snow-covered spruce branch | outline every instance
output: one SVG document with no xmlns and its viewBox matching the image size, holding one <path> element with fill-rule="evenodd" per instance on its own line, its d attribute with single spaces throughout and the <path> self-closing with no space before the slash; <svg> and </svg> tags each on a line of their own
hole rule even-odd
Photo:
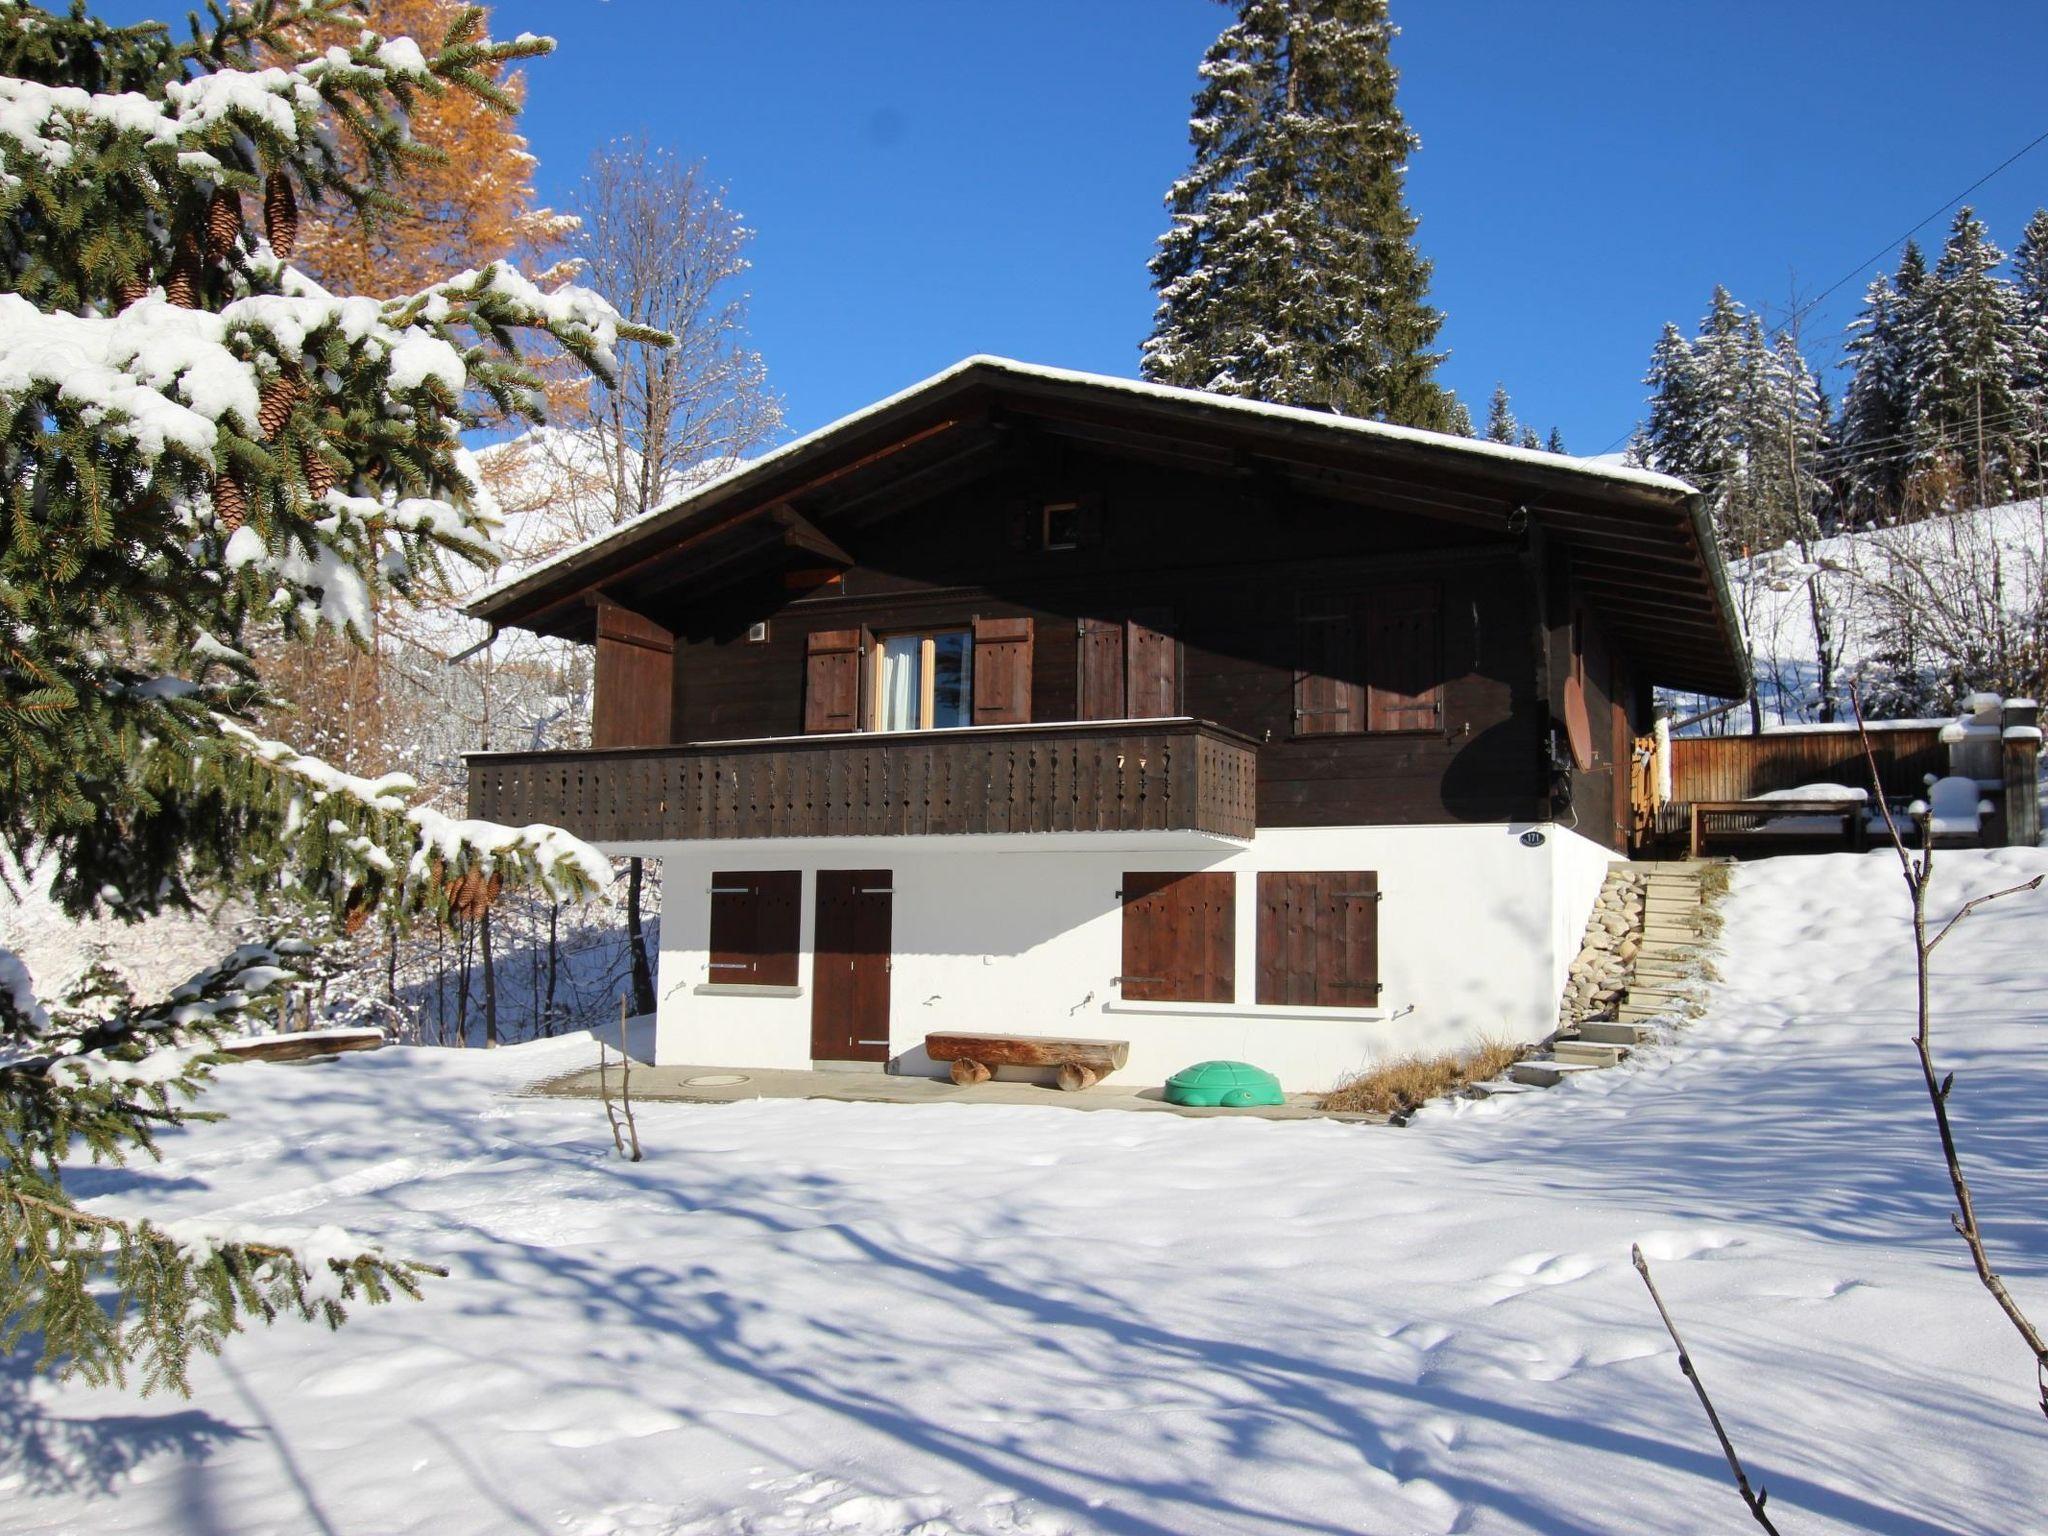
<svg viewBox="0 0 2048 1536">
<path fill-rule="evenodd" d="M 314 866 L 350 872 L 362 883 L 391 886 L 389 894 L 403 909 L 446 911 L 454 889 L 473 876 L 504 886 L 534 886 L 553 901 L 580 901 L 599 893 L 612 877 L 609 859 L 564 830 L 543 824 L 515 828 L 488 821 L 457 818 L 408 802 L 418 785 L 407 775 L 395 773 L 371 779 L 349 774 L 280 742 L 261 738 L 234 721 L 219 721 L 222 736 L 256 774 L 270 776 L 273 794 L 285 796 L 286 837 L 311 840 L 299 854 Z"/>
<path fill-rule="evenodd" d="M 1931 959 L 1935 949 L 1957 925 L 1986 903 L 2041 889 L 2042 876 L 1969 899 L 1930 939 L 1927 907 L 1934 862 L 1931 819 L 1923 821 L 1918 857 L 1908 852 L 1904 836 L 1886 800 L 1873 744 L 1856 687 L 1851 687 L 1850 700 L 1878 805 L 1910 895 L 1916 966 L 1916 1025 L 1913 1042 L 1938 1133 L 1944 1164 L 1957 1205 L 1949 1220 L 1969 1252 L 1977 1277 L 2033 1355 L 2041 1410 L 2048 1415 L 2048 1341 L 2019 1304 L 1992 1263 L 1977 1219 L 1974 1195 L 1963 1168 L 1948 1109 L 1955 1074 L 1940 1074 L 1931 1052 Z"/>
<path fill-rule="evenodd" d="M 19 958 L 0 950 L 0 976 L 12 979 L 0 993 L 0 1160 L 8 1183 L 26 1180 L 59 1190 L 62 1166 L 81 1142 L 92 1162 L 123 1163 L 134 1149 L 155 1157 L 154 1130 L 217 1117 L 187 1107 L 209 1077 L 219 1039 L 254 1020 L 273 1021 L 280 1015 L 297 962 L 311 946 L 287 938 L 274 945 L 243 945 L 151 1006 L 138 1006 L 117 979 L 89 977 L 63 1002 L 44 1006 Z"/>
<path fill-rule="evenodd" d="M 137 1008 L 124 994 L 76 992 L 70 1005 L 43 1008 L 18 957 L 0 950 L 0 1316 L 0 1353 L 32 1334 L 41 1340 L 40 1369 L 123 1383 L 130 1365 L 141 1364 L 145 1393 L 165 1387 L 184 1392 L 192 1350 L 213 1353 L 251 1317 L 268 1323 L 287 1313 L 339 1325 L 347 1302 L 419 1295 L 418 1278 L 445 1270 L 387 1256 L 337 1229 L 213 1228 L 202 1222 L 164 1224 L 81 1210 L 62 1188 L 61 1167 L 81 1142 L 94 1162 L 124 1163 L 135 1150 L 155 1158 L 157 1129 L 220 1117 L 189 1108 L 218 1058 L 212 1048 L 223 1034 L 280 1009 L 304 943 L 286 940 L 275 947 L 246 944 L 151 1007 Z"/>
<path fill-rule="evenodd" d="M 199 173 L 228 190 L 257 190 L 266 163 L 291 161 L 314 193 L 335 192 L 359 202 L 375 201 L 382 181 L 404 160 L 439 154 L 411 138 L 408 114 L 416 97 L 458 88 L 508 110 L 513 103 L 493 77 L 505 65 L 551 52 L 553 41 L 528 34 L 504 42 L 483 36 L 481 8 L 461 19 L 430 57 L 414 40 L 362 30 L 351 47 L 329 46 L 288 67 L 234 68 L 225 61 L 247 62 L 258 37 L 215 38 L 203 71 L 190 79 L 164 65 L 152 89 L 101 93 L 29 79 L 0 77 L 0 204 L 35 194 L 35 171 L 59 177 L 88 166 L 123 182 L 146 206 L 162 207 L 178 184 Z M 348 18 L 349 7 L 320 3 L 271 17 L 263 30 L 271 43 Z M 333 140 L 336 126 L 358 140 L 373 177 L 367 185 L 349 180 Z M 47 25 L 49 19 L 10 5 L 0 25 L 20 29 Z M 200 61 L 188 54 L 177 65 Z"/>
<path fill-rule="evenodd" d="M 156 1223 L 82 1211 L 59 1194 L 13 1180 L 0 1187 L 0 1352 L 10 1351 L 31 1334 L 42 1341 L 38 1369 L 62 1376 L 76 1373 L 93 1384 L 125 1384 L 130 1367 L 140 1366 L 144 1395 L 163 1388 L 189 1395 L 188 1366 L 195 1350 L 214 1355 L 249 1320 L 270 1323 L 287 1314 L 339 1327 L 349 1302 L 384 1303 L 401 1294 L 418 1300 L 422 1276 L 446 1276 L 445 1268 L 390 1258 L 337 1227 L 269 1232 L 240 1227 L 220 1231 L 196 1222 Z M 101 1281 L 111 1281 L 115 1304 L 103 1304 Z"/>
</svg>

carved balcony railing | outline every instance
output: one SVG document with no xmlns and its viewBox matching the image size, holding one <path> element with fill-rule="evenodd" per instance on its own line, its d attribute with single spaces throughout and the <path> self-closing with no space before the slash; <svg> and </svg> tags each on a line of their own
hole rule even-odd
<svg viewBox="0 0 2048 1536">
<path fill-rule="evenodd" d="M 513 825 L 546 821 L 597 843 L 804 837 L 978 834 L 1184 832 L 1248 841 L 1255 832 L 1257 746 L 1248 739 L 1207 722 L 1175 719 L 1054 724 L 897 733 L 844 734 L 600 750 L 471 754 L 468 759 L 468 814 Z"/>
</svg>

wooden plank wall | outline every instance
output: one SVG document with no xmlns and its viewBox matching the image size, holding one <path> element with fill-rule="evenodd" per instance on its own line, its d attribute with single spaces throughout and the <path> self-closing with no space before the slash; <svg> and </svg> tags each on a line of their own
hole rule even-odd
<svg viewBox="0 0 2048 1536">
<path fill-rule="evenodd" d="M 1808 784 L 1830 783 L 1868 789 L 1869 771 L 1855 726 L 1851 724 L 1834 729 L 1672 739 L 1672 802 L 1737 800 Z M 1939 742 L 1939 726 L 1873 730 L 1871 734 L 1887 798 L 1910 798 L 1924 792 L 1924 775 L 1946 773 L 1948 749 Z"/>
<path fill-rule="evenodd" d="M 1051 728 L 1041 731 L 954 731 L 905 735 L 814 736 L 797 742 L 608 753 L 504 753 L 475 756 L 469 763 L 469 814 L 517 824 L 548 820 L 602 843 L 702 838 L 1194 830 L 1242 839 L 1254 835 L 1255 756 L 1251 745 L 1193 724 Z"/>
<path fill-rule="evenodd" d="M 859 562 L 836 587 L 797 595 L 770 578 L 721 591 L 678 612 L 674 740 L 702 742 L 799 733 L 804 725 L 805 644 L 811 630 L 963 628 L 977 617 L 1030 617 L 1034 622 L 1031 719 L 1057 722 L 1080 718 L 1081 622 L 1171 624 L 1180 713 L 1214 721 L 1259 741 L 1258 824 L 1275 827 L 1526 819 L 1542 814 L 1545 705 L 1537 696 L 1530 573 L 1514 546 L 1471 528 L 1368 507 L 1293 498 L 1261 499 L 1242 484 L 1075 454 L 1062 471 L 1073 486 L 1101 492 L 1101 542 L 1062 551 L 1012 549 L 1007 508 L 1047 487 L 1002 474 L 866 526 L 834 531 Z M 1441 594 L 1442 720 L 1435 731 L 1295 736 L 1296 618 L 1304 595 L 1408 587 L 1427 581 Z M 766 641 L 745 643 L 746 625 L 767 619 Z"/>
</svg>

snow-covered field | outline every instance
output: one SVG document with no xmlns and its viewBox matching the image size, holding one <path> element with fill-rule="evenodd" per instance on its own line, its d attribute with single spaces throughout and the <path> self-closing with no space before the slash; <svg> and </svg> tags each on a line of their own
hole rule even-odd
<svg viewBox="0 0 2048 1536">
<path fill-rule="evenodd" d="M 1710 1014 L 1672 1046 L 1552 1092 L 1425 1113 L 1410 1130 L 993 1108 L 774 1103 L 642 1109 L 646 1164 L 615 1160 L 598 1106 L 516 1098 L 521 1081 L 587 1060 L 587 1040 L 485 1052 L 391 1051 L 323 1066 L 230 1068 L 213 1098 L 233 1120 L 176 1136 L 157 1176 L 88 1175 L 105 1208 L 344 1225 L 454 1270 L 422 1303 L 362 1311 L 339 1336 L 300 1326 L 248 1337 L 196 1371 L 190 1404 L 0 1378 L 0 1528 L 13 1532 L 677 1533 L 1732 1532 L 1750 1527 L 1627 1255 L 1639 1240 L 1781 1528 L 1789 1532 L 2035 1532 L 2048 1505 L 2048 1443 L 2025 1354 L 1965 1267 L 1908 1043 L 1904 894 L 1888 854 L 1781 860 L 1739 869 Z M 1940 951 L 1940 1045 L 1993 1247 L 2022 1298 L 2048 1315 L 2048 899 L 2022 897 L 1985 909 Z M 2048 852 L 1944 855 L 1939 905 L 2048 867 Z"/>
</svg>

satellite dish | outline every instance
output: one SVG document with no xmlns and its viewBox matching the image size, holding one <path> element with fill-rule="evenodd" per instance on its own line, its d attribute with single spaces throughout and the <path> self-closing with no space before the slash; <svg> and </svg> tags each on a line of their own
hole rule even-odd
<svg viewBox="0 0 2048 1536">
<path fill-rule="evenodd" d="M 1581 772 L 1593 767 L 1593 741 L 1583 679 L 1575 674 L 1567 679 L 1564 692 L 1564 721 L 1574 763 Z"/>
</svg>

